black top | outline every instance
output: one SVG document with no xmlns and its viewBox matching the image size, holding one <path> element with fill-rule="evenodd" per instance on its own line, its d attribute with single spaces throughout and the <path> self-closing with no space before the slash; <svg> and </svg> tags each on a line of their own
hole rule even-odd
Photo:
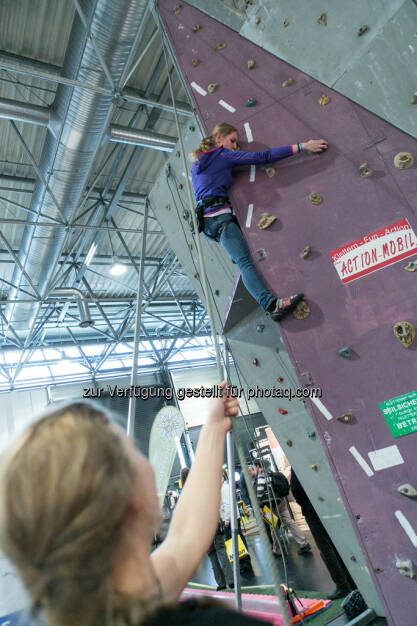
<svg viewBox="0 0 417 626">
<path fill-rule="evenodd" d="M 207 599 L 202 600 L 192 599 L 175 605 L 167 606 L 159 609 L 157 613 L 145 622 L 144 621 L 143 626 L 217 626 L 223 625 L 232 626 L 265 626 L 265 622 L 226 608 L 219 601 Z"/>
</svg>

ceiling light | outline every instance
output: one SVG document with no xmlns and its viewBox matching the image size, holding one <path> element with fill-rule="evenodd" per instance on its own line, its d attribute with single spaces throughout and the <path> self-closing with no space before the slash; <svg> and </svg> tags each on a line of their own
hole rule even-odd
<svg viewBox="0 0 417 626">
<path fill-rule="evenodd" d="M 93 241 L 85 259 L 84 264 L 88 267 L 96 251 L 97 247 L 97 246 Z"/>
<path fill-rule="evenodd" d="M 113 264 L 109 271 L 111 275 L 115 276 L 119 276 L 124 274 L 126 272 L 127 268 L 124 264 L 119 262 L 115 257 L 113 263 Z"/>
</svg>

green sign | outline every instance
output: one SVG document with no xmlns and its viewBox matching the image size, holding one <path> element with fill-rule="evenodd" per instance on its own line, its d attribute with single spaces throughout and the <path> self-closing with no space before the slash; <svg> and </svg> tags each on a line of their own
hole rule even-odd
<svg viewBox="0 0 417 626">
<path fill-rule="evenodd" d="M 417 431 L 417 390 L 408 394 L 403 395 L 387 401 L 378 404 L 394 438 L 406 435 L 411 433 Z"/>
</svg>

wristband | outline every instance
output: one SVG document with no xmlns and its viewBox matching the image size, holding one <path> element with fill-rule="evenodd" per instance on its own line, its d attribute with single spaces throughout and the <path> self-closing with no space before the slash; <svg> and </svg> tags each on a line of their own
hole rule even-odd
<svg viewBox="0 0 417 626">
<path fill-rule="evenodd" d="M 303 152 L 304 150 L 303 145 L 302 143 L 298 143 L 298 148 L 299 152 Z"/>
</svg>

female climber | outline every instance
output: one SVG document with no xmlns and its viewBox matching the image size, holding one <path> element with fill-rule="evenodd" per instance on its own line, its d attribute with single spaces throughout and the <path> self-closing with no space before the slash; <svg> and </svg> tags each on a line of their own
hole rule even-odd
<svg viewBox="0 0 417 626">
<path fill-rule="evenodd" d="M 0 460 L 0 548 L 13 564 L 28 591 L 34 613 L 48 626 L 154 626 L 222 623 L 252 626 L 260 624 L 257 620 L 227 611 L 220 606 L 188 602 L 178 604 L 178 598 L 211 544 L 218 521 L 225 436 L 238 409 L 237 400 L 224 395 L 212 401 L 207 420 L 202 429 L 192 470 L 173 514 L 166 540 L 151 554 L 152 541 L 161 521 L 161 517 L 153 470 L 150 464 L 124 433 L 97 405 L 78 402 L 62 407 L 52 407 L 42 418 L 30 425 Z"/>
<path fill-rule="evenodd" d="M 304 151 L 320 153 L 327 149 L 327 141 L 322 139 L 309 141 L 275 148 L 261 152 L 246 152 L 238 150 L 238 134 L 235 127 L 227 123 L 221 123 L 216 126 L 210 136 L 204 137 L 198 146 L 190 156 L 194 163 L 191 169 L 191 175 L 197 203 L 197 212 L 201 215 L 203 223 L 201 229 L 208 238 L 218 241 L 238 266 L 245 286 L 249 292 L 274 321 L 280 321 L 297 306 L 304 296 L 302 293 L 283 298 L 273 295 L 264 285 L 256 270 L 245 240 L 233 217 L 231 204 L 226 192 L 233 182 L 233 168 L 244 165 L 271 163 Z"/>
</svg>

